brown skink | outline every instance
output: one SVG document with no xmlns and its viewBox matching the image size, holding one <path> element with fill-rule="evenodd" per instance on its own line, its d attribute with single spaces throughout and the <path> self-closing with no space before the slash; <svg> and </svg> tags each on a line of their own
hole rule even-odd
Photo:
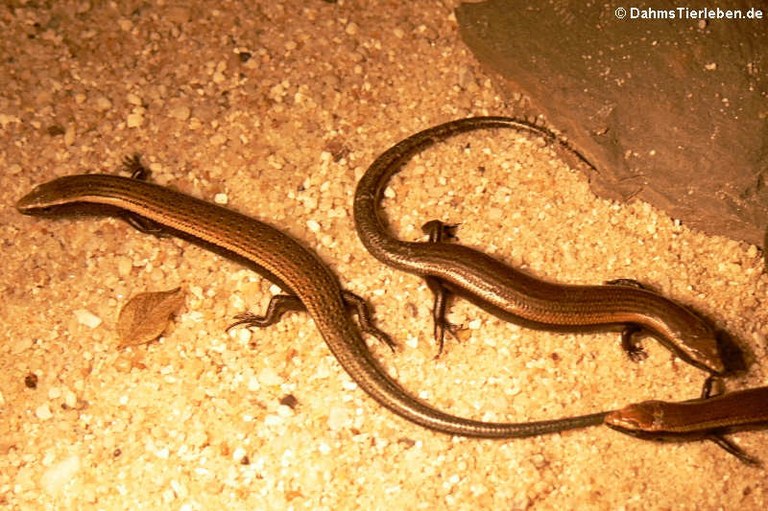
<svg viewBox="0 0 768 511">
<path fill-rule="evenodd" d="M 600 326 L 625 326 L 651 334 L 676 355 L 697 367 L 718 374 L 726 371 L 718 345 L 718 332 L 706 321 L 685 307 L 656 293 L 637 287 L 606 285 L 562 285 L 535 278 L 472 248 L 436 240 L 429 242 L 406 242 L 393 237 L 379 213 L 381 199 L 388 182 L 415 154 L 454 135 L 479 129 L 498 128 L 512 129 L 542 137 L 550 143 L 571 149 L 550 131 L 523 121 L 502 117 L 478 117 L 457 120 L 426 129 L 398 143 L 375 160 L 358 183 L 354 200 L 354 217 L 358 235 L 369 252 L 381 261 L 396 268 L 422 276 L 445 285 L 449 291 L 464 296 L 483 308 L 506 320 L 514 319 L 531 326 L 560 329 L 575 329 Z"/>
<path fill-rule="evenodd" d="M 163 227 L 240 257 L 263 269 L 303 303 L 330 349 L 342 366 L 356 383 L 377 402 L 402 417 L 419 425 L 444 433 L 472 437 L 497 438 L 525 437 L 600 424 L 606 414 L 600 413 L 562 419 L 522 423 L 488 423 L 460 418 L 441 412 L 414 398 L 389 377 L 375 360 L 345 308 L 345 294 L 336 277 L 317 255 L 274 227 L 229 209 L 153 184 L 133 179 L 109 175 L 92 174 L 62 177 L 36 187 L 18 202 L 17 208 L 23 214 L 42 214 L 72 205 L 94 204 L 114 207 L 146 219 Z"/>
<path fill-rule="evenodd" d="M 753 464 L 757 462 L 721 435 L 730 431 L 768 427 L 768 386 L 737 391 L 683 402 L 669 402 L 654 400 L 629 405 L 624 408 L 608 413 L 605 419 L 605 424 L 618 431 L 638 437 L 659 440 L 676 440 L 680 441 L 700 439 L 707 439 L 713 441 L 746 463 Z"/>
</svg>

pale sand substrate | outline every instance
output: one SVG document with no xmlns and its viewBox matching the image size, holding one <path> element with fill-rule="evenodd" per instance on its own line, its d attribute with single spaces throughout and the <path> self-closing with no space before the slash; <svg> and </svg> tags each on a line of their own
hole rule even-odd
<svg viewBox="0 0 768 511">
<path fill-rule="evenodd" d="M 180 240 L 144 235 L 117 219 L 50 220 L 21 217 L 12 205 L 36 183 L 85 171 L 117 172 L 122 157 L 139 151 L 154 170 L 153 180 L 229 206 L 280 227 L 319 252 L 347 288 L 371 299 L 377 322 L 402 345 L 396 355 L 373 342 L 376 356 L 404 387 L 443 410 L 485 420 L 523 421 L 599 411 L 650 398 L 681 400 L 698 396 L 703 374 L 675 358 L 654 339 L 644 341 L 650 357 L 635 365 L 619 350 L 617 332 L 575 335 L 532 331 L 499 320 L 458 299 L 449 318 L 465 326 L 462 343 L 449 338 L 444 356 L 434 361 L 429 291 L 417 277 L 388 269 L 366 253 L 354 232 L 350 206 L 356 181 L 378 154 L 405 136 L 436 123 L 470 115 L 512 113 L 459 40 L 450 5 L 382 1 L 374 12 L 358 2 L 296 2 L 241 8 L 233 1 L 215 11 L 202 7 L 97 7 L 86 2 L 60 3 L 53 10 L 0 7 L 5 81 L 0 100 L 4 264 L 0 369 L 0 507 L 19 509 L 766 509 L 765 471 L 747 467 L 709 442 L 659 444 L 637 440 L 601 427 L 523 440 L 487 441 L 453 438 L 417 427 L 381 408 L 356 387 L 329 352 L 307 314 L 293 314 L 266 330 L 223 332 L 233 315 L 249 307 L 261 311 L 276 288 L 251 271 Z M 402 239 L 421 240 L 420 225 L 433 217 L 460 224 L 459 240 L 543 278 L 572 283 L 597 283 L 620 277 L 635 278 L 705 313 L 738 338 L 756 360 L 746 375 L 727 381 L 729 389 L 766 385 L 765 346 L 768 333 L 767 280 L 757 247 L 692 232 L 644 203 L 620 205 L 593 197 L 585 178 L 548 149 L 508 131 L 464 135 L 417 158 L 393 181 L 385 207 L 393 227 Z M 118 351 L 116 313 L 132 294 L 181 286 L 189 290 L 185 308 L 159 343 Z M 746 451 L 768 462 L 765 431 L 733 436 Z M 37 389 L 26 388 L 25 376 L 37 375 Z M 250 51 L 252 58 L 243 64 L 235 51 Z M 294 395 L 295 407 L 280 403 Z"/>
</svg>

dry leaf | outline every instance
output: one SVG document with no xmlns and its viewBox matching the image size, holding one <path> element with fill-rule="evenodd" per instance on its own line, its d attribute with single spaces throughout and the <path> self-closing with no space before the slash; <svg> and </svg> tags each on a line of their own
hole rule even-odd
<svg viewBox="0 0 768 511">
<path fill-rule="evenodd" d="M 141 345 L 152 341 L 158 338 L 166 328 L 171 316 L 177 312 L 184 303 L 185 296 L 180 287 L 172 290 L 161 292 L 150 292 L 137 294 L 129 300 L 120 312 L 117 324 L 117 328 L 120 339 L 120 347 Z"/>
</svg>

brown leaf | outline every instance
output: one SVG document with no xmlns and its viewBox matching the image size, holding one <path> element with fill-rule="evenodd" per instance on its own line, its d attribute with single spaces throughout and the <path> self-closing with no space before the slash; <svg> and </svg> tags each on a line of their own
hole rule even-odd
<svg viewBox="0 0 768 511">
<path fill-rule="evenodd" d="M 185 299 L 184 293 L 180 287 L 169 291 L 140 293 L 131 298 L 122 309 L 118 317 L 117 328 L 120 339 L 119 347 L 134 346 L 148 343 L 158 338 L 166 328 L 171 316 L 177 312 L 183 304 Z"/>
</svg>

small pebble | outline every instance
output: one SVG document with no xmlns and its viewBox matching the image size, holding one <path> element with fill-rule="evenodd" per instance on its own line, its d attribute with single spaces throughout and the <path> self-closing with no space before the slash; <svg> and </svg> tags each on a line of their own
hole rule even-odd
<svg viewBox="0 0 768 511">
<path fill-rule="evenodd" d="M 44 403 L 35 409 L 35 414 L 37 418 L 44 421 L 52 418 L 53 416 L 52 412 L 48 403 Z"/>
<path fill-rule="evenodd" d="M 30 389 L 36 389 L 38 384 L 38 377 L 35 373 L 30 373 L 25 376 L 24 382 L 26 387 Z"/>
<path fill-rule="evenodd" d="M 330 409 L 328 420 L 328 425 L 331 430 L 338 431 L 351 425 L 351 417 L 348 409 L 347 408 L 335 406 Z"/>
<path fill-rule="evenodd" d="M 74 313 L 79 324 L 86 326 L 93 329 L 97 327 L 102 324 L 102 319 L 91 312 L 87 310 L 83 309 L 79 309 L 74 311 Z"/>
<path fill-rule="evenodd" d="M 245 450 L 241 447 L 236 447 L 232 454 L 232 458 L 233 460 L 238 462 L 243 459 L 246 455 L 247 454 Z"/>
<path fill-rule="evenodd" d="M 108 98 L 104 96 L 99 96 L 94 100 L 95 105 L 95 109 L 100 112 L 104 112 L 110 110 L 112 106 L 112 102 Z"/>
<path fill-rule="evenodd" d="M 191 15 L 191 11 L 189 7 L 181 6 L 174 6 L 169 8 L 166 12 L 166 19 L 172 22 L 180 24 L 187 23 L 190 19 Z"/>
<path fill-rule="evenodd" d="M 144 118 L 142 114 L 138 113 L 132 113 L 127 116 L 126 123 L 129 128 L 135 128 L 140 127 L 143 123 Z"/>
<path fill-rule="evenodd" d="M 191 111 L 189 107 L 183 105 L 179 105 L 172 108 L 169 112 L 169 116 L 176 119 L 184 121 L 188 119 L 191 115 Z"/>
<path fill-rule="evenodd" d="M 67 483 L 71 481 L 80 469 L 80 460 L 78 456 L 73 455 L 57 463 L 46 470 L 41 479 L 41 485 L 46 493 L 50 495 L 57 495 Z"/>
</svg>

